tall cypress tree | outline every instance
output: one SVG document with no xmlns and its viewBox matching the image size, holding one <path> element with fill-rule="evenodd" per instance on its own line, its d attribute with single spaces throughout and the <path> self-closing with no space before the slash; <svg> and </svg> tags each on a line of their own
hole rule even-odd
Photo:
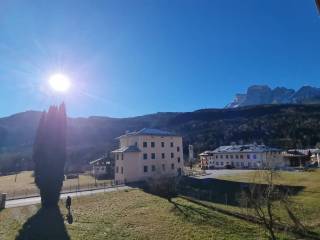
<svg viewBox="0 0 320 240">
<path fill-rule="evenodd" d="M 67 119 L 65 105 L 64 103 L 59 106 L 51 106 L 47 112 L 43 112 L 42 116 L 40 120 L 34 144 L 33 157 L 35 164 L 35 182 L 39 189 L 40 189 L 41 201 L 43 207 L 52 207 L 57 206 L 64 177 L 64 168 L 66 160 L 66 131 Z"/>
</svg>

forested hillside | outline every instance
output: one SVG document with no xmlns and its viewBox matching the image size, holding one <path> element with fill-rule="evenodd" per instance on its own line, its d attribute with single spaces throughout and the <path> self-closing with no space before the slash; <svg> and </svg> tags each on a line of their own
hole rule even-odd
<svg viewBox="0 0 320 240">
<path fill-rule="evenodd" d="M 284 148 L 305 147 L 313 147 L 320 143 L 320 105 L 263 105 L 259 106 L 228 109 L 207 109 L 184 113 L 160 113 L 130 118 L 91 117 L 87 118 L 68 118 L 68 139 L 69 165 L 82 165 L 115 148 L 118 144 L 115 138 L 128 130 L 133 131 L 146 127 L 151 128 L 159 128 L 173 131 L 184 136 L 184 145 L 193 144 L 197 153 L 207 149 L 213 149 L 223 144 L 228 144 L 232 142 L 245 143 L 255 142 L 264 143 L 271 146 Z M 17 167 L 32 167 L 31 160 L 32 146 L 36 128 L 42 112 L 31 111 L 0 119 L 0 172 Z"/>
</svg>

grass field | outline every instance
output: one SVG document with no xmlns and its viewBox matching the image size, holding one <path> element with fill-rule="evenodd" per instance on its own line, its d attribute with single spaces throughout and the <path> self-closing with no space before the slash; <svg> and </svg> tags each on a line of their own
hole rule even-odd
<svg viewBox="0 0 320 240">
<path fill-rule="evenodd" d="M 27 235 L 31 240 L 44 239 L 68 239 L 68 235 L 72 240 L 79 239 L 93 239 L 159 239 L 163 240 L 178 239 L 197 239 L 201 240 L 212 239 L 265 239 L 265 233 L 257 226 L 216 212 L 199 205 L 190 202 L 181 198 L 177 198 L 173 199 L 176 205 L 170 203 L 166 200 L 156 196 L 145 193 L 140 190 L 130 190 L 103 194 L 75 199 L 73 203 L 73 211 L 74 223 L 71 225 L 62 223 L 62 217 L 57 214 L 51 213 L 37 213 L 39 206 L 34 206 L 6 209 L 0 212 L 0 239 L 6 240 L 17 239 L 24 239 Z M 35 214 L 37 215 L 32 220 L 25 224 L 28 218 Z M 67 213 L 61 203 L 61 211 L 64 216 Z"/>
<path fill-rule="evenodd" d="M 193 203 L 181 197 L 173 198 L 174 205 L 165 199 L 144 192 L 140 190 L 129 190 L 73 199 L 73 224 L 69 225 L 64 220 L 66 213 L 63 202 L 60 206 L 60 211 L 48 212 L 39 209 L 38 205 L 34 206 L 6 209 L 0 212 L 0 240 L 15 239 L 30 239 L 34 240 L 41 239 L 79 239 L 83 240 L 88 239 L 190 239 L 267 239 L 264 230 L 258 225 L 223 214 L 210 207 L 211 206 L 233 212 L 243 213 L 245 209 L 235 206 L 231 206 L 210 202 Z M 320 170 L 312 172 L 281 172 L 274 181 L 279 184 L 306 187 L 297 195 L 292 197 L 299 218 L 308 229 L 320 234 Z M 219 177 L 223 179 L 246 182 L 263 182 L 260 172 L 231 175 Z M 297 239 L 295 236 L 277 232 L 279 239 Z M 277 215 L 283 219 L 285 215 L 280 206 L 275 210 Z M 198 203 L 205 203 L 206 206 Z"/>
<path fill-rule="evenodd" d="M 320 233 L 320 169 L 314 171 L 308 172 L 280 172 L 276 174 L 274 180 L 275 184 L 287 185 L 294 186 L 302 186 L 305 188 L 297 195 L 290 197 L 296 212 L 300 219 L 306 226 L 310 226 L 316 231 Z M 218 177 L 221 179 L 233 181 L 247 182 L 264 183 L 264 173 L 260 171 L 242 174 L 223 176 Z M 283 209 L 279 206 L 279 209 L 276 210 L 280 216 L 284 217 Z M 239 210 L 241 209 L 234 208 L 234 210 Z"/>
<path fill-rule="evenodd" d="M 16 175 L 0 176 L 0 193 L 2 192 L 7 193 L 9 198 L 12 197 L 21 197 L 31 195 L 38 193 L 38 189 L 34 182 L 34 179 L 32 175 L 32 171 L 27 171 L 19 173 L 16 177 Z M 95 183 L 95 179 L 89 175 L 79 175 L 79 187 L 84 188 L 93 187 Z M 78 187 L 78 179 L 69 179 L 64 181 L 63 186 L 63 190 L 69 191 L 72 190 L 76 190 Z M 97 184 L 101 185 L 105 183 L 105 184 L 109 185 L 111 180 L 97 180 Z"/>
</svg>

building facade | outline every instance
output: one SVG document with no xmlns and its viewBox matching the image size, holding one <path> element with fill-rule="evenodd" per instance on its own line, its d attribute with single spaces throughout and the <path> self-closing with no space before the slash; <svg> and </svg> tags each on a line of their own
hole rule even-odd
<svg viewBox="0 0 320 240">
<path fill-rule="evenodd" d="M 91 175 L 97 178 L 98 179 L 109 178 L 113 177 L 114 167 L 112 163 L 113 161 L 107 157 L 103 157 L 101 158 L 100 158 L 90 162 L 91 170 Z"/>
<path fill-rule="evenodd" d="M 147 180 L 149 178 L 155 178 L 163 176 L 177 176 L 183 174 L 183 160 L 182 137 L 169 132 L 155 129 L 143 129 L 139 131 L 128 133 L 119 137 L 120 144 L 119 149 L 113 151 L 115 159 L 115 181 L 119 184 L 123 183 L 136 182 Z"/>
<path fill-rule="evenodd" d="M 245 168 L 250 169 L 254 169 L 266 167 L 283 167 L 284 165 L 283 157 L 280 149 L 270 148 L 264 145 L 249 144 L 247 145 L 238 145 L 222 146 L 212 151 L 205 151 L 199 155 L 200 159 L 200 166 L 202 169 L 225 168 L 236 168 L 240 169 Z"/>
<path fill-rule="evenodd" d="M 285 160 L 287 166 L 292 167 L 303 167 L 313 165 L 320 166 L 320 149 L 314 148 L 316 149 L 292 149 L 285 151 L 282 153 Z"/>
</svg>

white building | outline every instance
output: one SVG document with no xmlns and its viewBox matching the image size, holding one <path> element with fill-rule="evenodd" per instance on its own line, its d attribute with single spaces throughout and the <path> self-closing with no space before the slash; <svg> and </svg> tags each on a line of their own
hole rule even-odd
<svg viewBox="0 0 320 240">
<path fill-rule="evenodd" d="M 91 170 L 91 175 L 97 177 L 105 175 L 109 175 L 112 167 L 111 165 L 111 161 L 106 158 L 107 157 L 103 157 L 101 158 L 100 158 L 90 162 Z"/>
<path fill-rule="evenodd" d="M 123 183 L 143 181 L 149 178 L 156 178 L 162 176 L 175 176 L 183 174 L 183 160 L 182 137 L 169 132 L 155 129 L 143 129 L 137 132 L 126 133 L 118 138 L 120 142 L 120 148 L 114 151 L 115 157 L 115 179 L 116 183 Z"/>
<path fill-rule="evenodd" d="M 275 167 L 283 167 L 284 165 L 283 156 L 282 158 L 281 150 L 273 148 L 270 148 L 264 145 L 249 144 L 247 145 L 238 145 L 222 146 L 212 151 L 205 151 L 199 155 L 202 169 L 223 168 L 259 168 L 268 166 Z"/>
</svg>

